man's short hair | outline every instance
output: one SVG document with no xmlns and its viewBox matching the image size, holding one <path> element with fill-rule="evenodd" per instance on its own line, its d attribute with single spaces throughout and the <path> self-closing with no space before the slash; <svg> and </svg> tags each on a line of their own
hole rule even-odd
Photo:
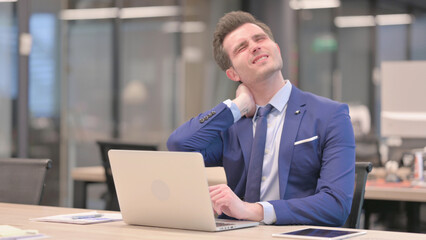
<svg viewBox="0 0 426 240">
<path fill-rule="evenodd" d="M 272 32 L 268 26 L 264 23 L 258 20 L 252 15 L 249 13 L 241 11 L 234 11 L 228 13 L 222 17 L 216 25 L 216 29 L 214 34 L 213 45 L 214 56 L 215 60 L 221 69 L 225 71 L 232 66 L 231 60 L 226 52 L 223 47 L 223 43 L 224 39 L 228 34 L 236 29 L 241 26 L 247 23 L 251 23 L 258 26 L 268 35 L 270 39 L 274 40 Z"/>
</svg>

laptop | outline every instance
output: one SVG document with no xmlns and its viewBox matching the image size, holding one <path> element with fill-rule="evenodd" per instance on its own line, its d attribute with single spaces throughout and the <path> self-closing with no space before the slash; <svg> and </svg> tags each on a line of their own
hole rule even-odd
<svg viewBox="0 0 426 240">
<path fill-rule="evenodd" d="M 113 177 L 116 188 L 120 208 L 124 222 L 128 224 L 182 229 L 206 231 L 219 231 L 256 226 L 258 222 L 219 219 L 215 218 L 209 193 L 203 157 L 200 153 L 188 152 L 148 151 L 124 150 L 110 150 L 108 153 Z"/>
</svg>

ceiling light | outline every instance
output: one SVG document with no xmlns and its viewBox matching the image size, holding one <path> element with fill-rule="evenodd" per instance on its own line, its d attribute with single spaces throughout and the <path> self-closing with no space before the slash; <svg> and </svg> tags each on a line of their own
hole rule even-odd
<svg viewBox="0 0 426 240">
<path fill-rule="evenodd" d="M 160 17 L 164 17 L 179 16 L 181 13 L 181 8 L 178 6 L 152 6 L 150 7 L 144 7 L 122 8 L 104 8 L 82 9 L 70 9 L 62 10 L 60 16 L 61 20 L 82 20 L 105 19 L 110 19 L 119 17 L 123 19 L 147 18 Z"/>
<path fill-rule="evenodd" d="M 103 19 L 116 18 L 118 13 L 118 8 L 95 8 L 91 9 L 70 9 L 62 10 L 60 14 L 60 18 L 63 20 L 86 20 L 99 19 Z"/>
<path fill-rule="evenodd" d="M 295 10 L 304 9 L 315 9 L 332 8 L 336 8 L 340 6 L 340 0 L 291 0 L 289 3 L 290 7 Z"/>
<path fill-rule="evenodd" d="M 340 16 L 335 18 L 334 21 L 335 25 L 340 28 L 360 27 L 366 27 L 375 26 L 375 19 L 373 16 L 367 15 L 365 16 Z"/>
<path fill-rule="evenodd" d="M 171 21 L 163 24 L 162 29 L 164 32 L 169 33 L 183 32 L 184 33 L 197 33 L 204 32 L 206 28 L 206 27 L 205 23 L 196 21 L 190 22 L 183 22 Z"/>
<path fill-rule="evenodd" d="M 121 9 L 120 18 L 124 19 L 137 18 L 142 18 L 159 17 L 163 17 L 178 16 L 180 13 L 180 7 L 176 6 L 154 6 L 150 7 L 143 7 L 123 8 Z"/>
<path fill-rule="evenodd" d="M 390 25 L 398 25 L 411 24 L 415 18 L 409 14 L 387 14 L 385 15 L 378 15 L 374 17 L 369 15 L 363 16 L 340 16 L 335 18 L 334 22 L 336 26 L 340 28 L 361 27 L 369 27 L 379 25 L 379 26 Z"/>
<path fill-rule="evenodd" d="M 386 15 L 377 15 L 376 17 L 376 21 L 378 25 L 399 25 L 410 24 L 413 22 L 413 18 L 411 15 L 407 14 L 388 14 Z"/>
</svg>

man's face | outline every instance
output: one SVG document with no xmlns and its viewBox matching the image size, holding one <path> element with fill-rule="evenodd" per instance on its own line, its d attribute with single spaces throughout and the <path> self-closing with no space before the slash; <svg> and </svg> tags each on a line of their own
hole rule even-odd
<svg viewBox="0 0 426 240">
<path fill-rule="evenodd" d="M 223 46 L 229 57 L 233 66 L 226 71 L 229 78 L 235 81 L 240 81 L 248 85 L 250 85 L 255 82 L 265 80 L 281 69 L 283 64 L 279 48 L 277 44 L 269 38 L 267 34 L 258 26 L 250 23 L 246 23 L 233 31 L 226 36 L 223 42 Z"/>
</svg>

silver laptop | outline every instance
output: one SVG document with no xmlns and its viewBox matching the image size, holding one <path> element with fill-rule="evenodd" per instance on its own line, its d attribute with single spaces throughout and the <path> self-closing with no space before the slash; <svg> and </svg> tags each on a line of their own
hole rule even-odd
<svg viewBox="0 0 426 240">
<path fill-rule="evenodd" d="M 188 152 L 142 151 L 126 150 L 110 150 L 108 153 L 113 177 L 121 211 L 124 222 L 128 224 L 207 231 L 218 231 L 257 226 L 259 222 L 215 219 L 209 193 L 203 158 L 200 153 Z"/>
</svg>

